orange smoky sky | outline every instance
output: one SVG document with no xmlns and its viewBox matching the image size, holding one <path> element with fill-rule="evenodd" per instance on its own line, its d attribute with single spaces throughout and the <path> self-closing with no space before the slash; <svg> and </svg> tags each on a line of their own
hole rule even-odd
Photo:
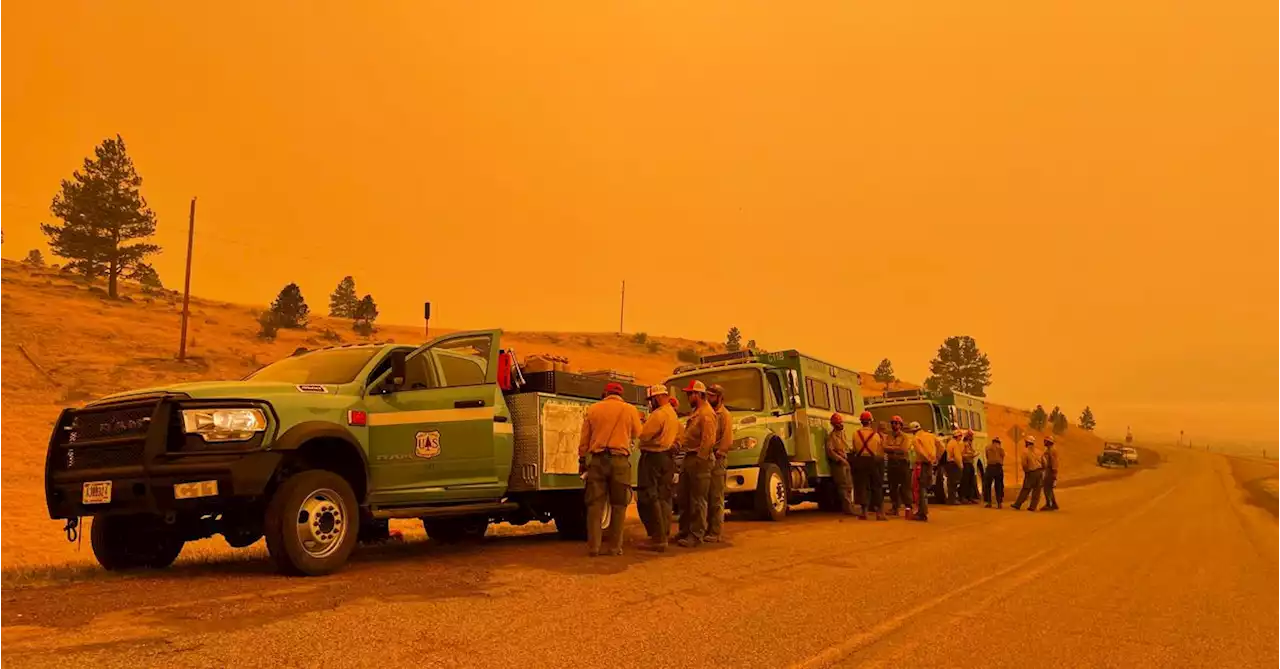
<svg viewBox="0 0 1280 669">
<path fill-rule="evenodd" d="M 799 348 L 867 371 L 888 356 L 904 379 L 921 379 L 940 341 L 952 334 L 972 334 L 994 362 L 993 400 L 1020 406 L 1061 404 L 1072 417 L 1091 404 L 1104 432 L 1188 433 L 1206 438 L 1274 440 L 1277 423 L 1277 4 L 1259 1 L 895 2 L 57 2 L 6 3 L 3 13 L 3 216 L 6 259 L 46 246 L 38 228 L 60 183 L 106 136 L 123 135 L 159 218 L 157 267 L 166 285 L 181 285 L 188 199 L 199 196 L 193 292 L 207 297 L 262 304 L 293 280 L 317 309 L 344 274 L 377 298 L 386 322 L 416 323 L 428 298 L 441 326 L 605 331 L 617 328 L 619 283 L 627 280 L 626 330 L 718 340 L 732 324 L 767 348 Z"/>
</svg>

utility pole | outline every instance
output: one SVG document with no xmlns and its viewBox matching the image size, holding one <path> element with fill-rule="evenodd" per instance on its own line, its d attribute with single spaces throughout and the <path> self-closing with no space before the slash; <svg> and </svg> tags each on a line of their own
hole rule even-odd
<svg viewBox="0 0 1280 669">
<path fill-rule="evenodd" d="M 620 311 L 619 334 L 624 334 L 625 299 L 625 280 L 623 280 L 621 290 L 621 304 Z"/>
<path fill-rule="evenodd" d="M 189 221 L 189 230 L 184 284 L 183 305 L 181 317 L 181 338 L 178 359 L 185 362 L 189 314 L 189 302 L 194 232 L 194 226 L 196 207 L 196 198 L 193 197 L 190 204 Z"/>
</svg>

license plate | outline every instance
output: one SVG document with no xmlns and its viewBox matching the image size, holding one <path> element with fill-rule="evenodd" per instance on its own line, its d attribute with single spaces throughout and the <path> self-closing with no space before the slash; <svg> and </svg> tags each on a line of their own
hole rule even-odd
<svg viewBox="0 0 1280 669">
<path fill-rule="evenodd" d="M 112 481 L 100 481 L 98 482 L 85 482 L 82 486 L 82 503 L 87 504 L 97 504 L 110 503 L 112 496 Z"/>
<path fill-rule="evenodd" d="M 203 481 L 174 484 L 174 499 L 189 499 L 214 496 L 218 495 L 218 487 L 216 480 Z"/>
</svg>

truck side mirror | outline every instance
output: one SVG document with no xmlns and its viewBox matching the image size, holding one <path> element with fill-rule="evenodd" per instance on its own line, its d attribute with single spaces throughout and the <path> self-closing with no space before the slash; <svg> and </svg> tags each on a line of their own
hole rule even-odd
<svg viewBox="0 0 1280 669">
<path fill-rule="evenodd" d="M 384 392 L 393 392 L 402 387 L 405 382 L 407 375 L 407 355 L 405 351 L 401 350 L 396 350 L 391 353 L 391 369 L 384 387 Z"/>
</svg>

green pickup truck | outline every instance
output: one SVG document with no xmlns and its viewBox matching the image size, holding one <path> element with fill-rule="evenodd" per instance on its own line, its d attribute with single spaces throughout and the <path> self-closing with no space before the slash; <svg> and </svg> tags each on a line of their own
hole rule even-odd
<svg viewBox="0 0 1280 669">
<path fill-rule="evenodd" d="M 264 537 L 270 555 L 282 571 L 313 576 L 341 568 L 359 540 L 378 538 L 392 518 L 420 518 L 432 539 L 454 541 L 484 535 L 490 523 L 554 522 L 561 535 L 580 539 L 586 530 L 577 448 L 584 411 L 599 394 L 547 392 L 511 385 L 499 330 L 452 333 L 417 348 L 400 345 L 347 345 L 307 352 L 275 362 L 238 381 L 188 383 L 109 396 L 59 415 L 48 447 L 45 472 L 46 498 L 50 518 L 66 520 L 69 531 L 85 516 L 93 516 L 89 537 L 95 557 L 106 570 L 170 566 L 187 542 L 221 533 L 232 547 L 245 548 Z M 629 388 L 628 397 L 640 397 L 639 388 Z"/>
</svg>

